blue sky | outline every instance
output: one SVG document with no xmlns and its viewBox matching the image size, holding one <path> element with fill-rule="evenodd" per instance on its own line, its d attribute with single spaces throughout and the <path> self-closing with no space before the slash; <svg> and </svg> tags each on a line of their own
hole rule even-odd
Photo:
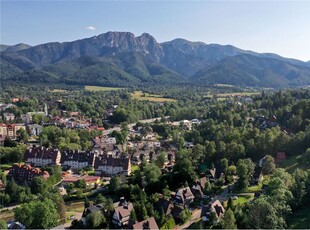
<svg viewBox="0 0 310 230">
<path fill-rule="evenodd" d="M 310 60 L 310 1 L 214 1 L 176 1 L 152 1 L 148 0 L 142 1 L 105 1 L 101 0 L 83 1 L 50 1 L 44 0 L 32 1 L 22 0 L 18 1 L 10 0 L 1 0 L 1 43 L 10 45 L 22 42 L 33 45 L 54 41 L 70 41 L 93 36 L 110 31 L 128 31 L 138 35 L 147 32 L 154 36 L 159 43 L 177 38 L 182 38 L 193 41 L 201 41 L 207 43 L 230 44 L 240 48 L 260 52 L 270 52 L 279 54 L 286 57 L 296 58 L 306 61 Z"/>
</svg>

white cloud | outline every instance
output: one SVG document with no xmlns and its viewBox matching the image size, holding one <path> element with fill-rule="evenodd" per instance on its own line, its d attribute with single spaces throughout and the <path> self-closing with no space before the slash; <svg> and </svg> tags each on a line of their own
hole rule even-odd
<svg viewBox="0 0 310 230">
<path fill-rule="evenodd" d="M 94 30 L 92 31 L 96 30 L 96 27 L 92 26 L 89 26 L 85 28 L 88 30 Z"/>
</svg>

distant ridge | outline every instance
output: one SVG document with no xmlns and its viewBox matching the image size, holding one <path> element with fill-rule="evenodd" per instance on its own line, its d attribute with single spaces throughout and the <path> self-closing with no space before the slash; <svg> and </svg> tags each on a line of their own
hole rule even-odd
<svg viewBox="0 0 310 230">
<path fill-rule="evenodd" d="M 1 46 L 1 78 L 5 81 L 24 81 L 55 82 L 71 84 L 91 84 L 121 86 L 132 85 L 173 84 L 180 83 L 205 85 L 218 83 L 245 86 L 272 87 L 286 87 L 310 85 L 310 62 L 303 62 L 295 59 L 285 58 L 276 54 L 266 53 L 259 53 L 243 50 L 230 45 L 206 44 L 202 42 L 192 42 L 179 38 L 168 42 L 158 43 L 154 37 L 147 33 L 137 36 L 129 32 L 108 32 L 92 37 L 64 43 L 54 42 L 38 45 L 32 47 L 23 43 L 13 46 Z"/>
</svg>

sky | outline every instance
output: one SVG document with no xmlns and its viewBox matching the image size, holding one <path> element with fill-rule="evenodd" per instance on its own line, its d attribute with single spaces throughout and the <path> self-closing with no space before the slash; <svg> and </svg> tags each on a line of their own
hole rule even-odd
<svg viewBox="0 0 310 230">
<path fill-rule="evenodd" d="M 1 5 L 1 44 L 11 45 L 19 43 L 25 43 L 31 45 L 36 45 L 49 42 L 59 42 L 70 41 L 90 37 L 110 31 L 124 31 L 131 32 L 138 36 L 145 32 L 151 34 L 159 42 L 169 41 L 179 37 L 192 41 L 201 41 L 208 44 L 213 43 L 224 45 L 230 44 L 242 49 L 265 53 L 276 53 L 282 56 L 308 61 L 310 60 L 310 0 L 299 1 L 265 0 L 256 1 L 212 0 L 172 0 L 168 1 L 158 0 L 154 1 L 148 0 L 141 1 L 121 0 L 112 1 L 100 0 L 69 0 L 65 1 L 55 0 L 41 0 L 33 1 L 21 0 L 17 1 L 11 0 L 0 0 Z"/>
</svg>

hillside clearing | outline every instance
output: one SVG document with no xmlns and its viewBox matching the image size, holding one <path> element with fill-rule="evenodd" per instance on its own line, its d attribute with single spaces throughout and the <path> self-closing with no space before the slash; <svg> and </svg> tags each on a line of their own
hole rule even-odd
<svg viewBox="0 0 310 230">
<path fill-rule="evenodd" d="M 163 98 L 163 96 L 161 95 L 152 94 L 141 92 L 143 91 L 135 91 L 130 95 L 134 98 L 133 99 L 149 101 L 156 102 L 173 102 L 177 101 L 175 99 L 167 98 Z"/>
<path fill-rule="evenodd" d="M 85 90 L 90 91 L 111 91 L 124 89 L 125 88 L 110 87 L 93 86 L 85 86 Z"/>
</svg>

